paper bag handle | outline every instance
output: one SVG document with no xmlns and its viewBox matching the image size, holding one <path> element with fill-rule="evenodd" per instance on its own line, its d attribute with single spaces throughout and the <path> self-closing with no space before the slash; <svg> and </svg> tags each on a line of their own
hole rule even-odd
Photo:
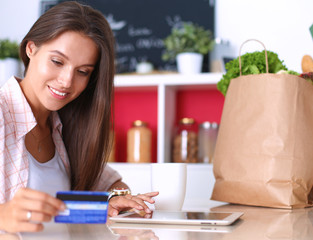
<svg viewBox="0 0 313 240">
<path fill-rule="evenodd" d="M 266 69 L 266 73 L 268 73 L 268 62 L 267 51 L 265 46 L 261 41 L 254 39 L 249 39 L 247 40 L 241 44 L 239 52 L 239 64 L 240 72 L 240 76 L 242 75 L 241 62 L 241 50 L 244 44 L 250 41 L 256 41 L 260 43 L 264 48 L 265 52 L 265 57 Z"/>
</svg>

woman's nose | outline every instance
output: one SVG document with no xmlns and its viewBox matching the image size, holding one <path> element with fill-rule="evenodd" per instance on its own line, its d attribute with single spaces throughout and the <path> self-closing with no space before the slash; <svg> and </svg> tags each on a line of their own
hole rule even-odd
<svg viewBox="0 0 313 240">
<path fill-rule="evenodd" d="M 74 75 L 73 71 L 72 71 L 69 69 L 65 70 L 63 70 L 58 79 L 58 81 L 64 89 L 65 88 L 69 88 L 71 87 Z"/>
</svg>

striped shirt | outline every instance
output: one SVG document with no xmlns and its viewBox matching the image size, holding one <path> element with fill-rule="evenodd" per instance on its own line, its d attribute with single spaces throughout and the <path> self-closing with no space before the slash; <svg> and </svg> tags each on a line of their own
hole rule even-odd
<svg viewBox="0 0 313 240">
<path fill-rule="evenodd" d="M 13 76 L 0 88 L 0 204 L 12 199 L 18 189 L 27 186 L 29 175 L 29 166 L 27 150 L 25 146 L 25 135 L 29 132 L 36 126 L 37 122 L 27 101 L 17 81 Z M 62 124 L 57 112 L 51 112 L 52 136 L 54 142 L 57 150 L 66 169 L 68 176 L 70 176 L 70 168 L 67 154 L 62 137 Z M 114 170 L 107 165 L 106 166 L 96 189 L 96 190 L 105 191 L 109 189 L 112 184 L 121 179 L 121 176 Z"/>
</svg>

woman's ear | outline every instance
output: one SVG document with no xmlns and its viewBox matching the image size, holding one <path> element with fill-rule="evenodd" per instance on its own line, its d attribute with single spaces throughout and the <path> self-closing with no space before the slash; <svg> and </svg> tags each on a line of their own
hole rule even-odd
<svg viewBox="0 0 313 240">
<path fill-rule="evenodd" d="M 37 50 L 37 47 L 33 41 L 28 41 L 26 45 L 26 53 L 29 58 L 35 54 Z"/>
</svg>

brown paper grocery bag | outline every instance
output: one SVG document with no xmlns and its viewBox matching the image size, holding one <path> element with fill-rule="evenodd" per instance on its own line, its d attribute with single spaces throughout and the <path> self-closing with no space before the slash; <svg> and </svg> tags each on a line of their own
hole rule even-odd
<svg viewBox="0 0 313 240">
<path fill-rule="evenodd" d="M 299 208 L 312 206 L 312 192 L 310 196 L 313 184 L 313 85 L 302 78 L 287 74 L 267 74 L 239 76 L 231 81 L 226 96 L 215 150 L 213 166 L 214 175 L 216 180 L 211 199 L 231 203 L 282 208 Z"/>
</svg>

